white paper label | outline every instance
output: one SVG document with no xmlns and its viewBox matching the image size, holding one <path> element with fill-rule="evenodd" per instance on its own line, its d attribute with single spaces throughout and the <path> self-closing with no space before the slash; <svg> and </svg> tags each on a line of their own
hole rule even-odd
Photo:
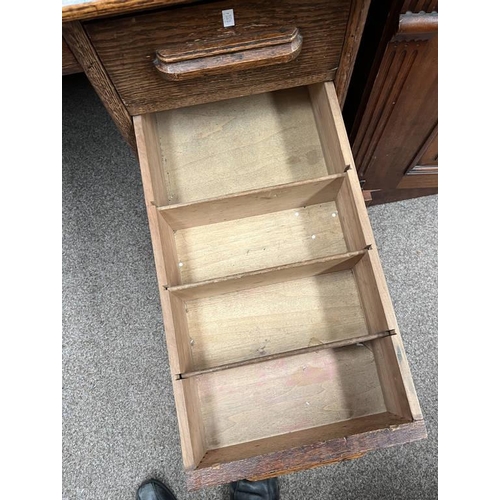
<svg viewBox="0 0 500 500">
<path fill-rule="evenodd" d="M 222 12 L 223 26 L 226 27 L 230 27 L 235 25 L 234 17 L 234 13 L 233 9 L 229 9 L 227 10 L 223 10 Z"/>
</svg>

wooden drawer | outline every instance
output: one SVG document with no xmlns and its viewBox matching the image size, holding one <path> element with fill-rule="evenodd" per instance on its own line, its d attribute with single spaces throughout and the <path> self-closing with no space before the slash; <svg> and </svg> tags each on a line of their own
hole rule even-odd
<svg viewBox="0 0 500 500">
<path fill-rule="evenodd" d="M 426 432 L 370 226 L 333 84 L 328 82 L 134 117 L 138 148 L 159 283 L 188 488 L 195 489 L 243 478 L 260 478 L 308 468 L 425 437 Z"/>
<path fill-rule="evenodd" d="M 224 0 L 173 8 L 155 12 L 107 20 L 99 20 L 86 23 L 85 28 L 107 72 L 130 114 L 135 115 L 296 86 L 333 79 L 339 66 L 346 33 L 351 4 L 350 0 L 317 0 L 313 6 L 301 0 L 282 0 L 271 2 L 267 0 Z M 298 29 L 301 44 L 299 52 L 294 46 L 294 58 L 268 66 L 211 75 L 180 81 L 167 81 L 154 64 L 159 49 L 172 50 L 177 53 L 182 45 L 205 41 L 211 47 L 217 46 L 224 41 L 241 40 L 243 45 L 245 39 L 254 34 L 257 39 L 272 30 Z M 233 8 L 235 26 L 224 28 L 221 12 Z"/>
</svg>

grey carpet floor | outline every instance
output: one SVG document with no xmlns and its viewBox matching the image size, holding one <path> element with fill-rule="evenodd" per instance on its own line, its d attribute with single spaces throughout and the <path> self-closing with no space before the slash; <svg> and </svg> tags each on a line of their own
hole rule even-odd
<svg viewBox="0 0 500 500">
<path fill-rule="evenodd" d="M 186 491 L 154 266 L 138 165 L 85 78 L 71 75 L 63 81 L 63 499 L 82 500 L 98 499 L 125 500 L 135 498 L 135 489 L 146 478 L 154 476 L 167 482 L 180 499 L 228 499 L 228 487 L 210 488 L 189 495 Z M 428 428 L 429 438 L 424 441 L 371 453 L 360 459 L 281 477 L 282 499 L 437 499 L 437 196 L 419 199 L 373 207 L 369 211 L 416 386 Z"/>
</svg>

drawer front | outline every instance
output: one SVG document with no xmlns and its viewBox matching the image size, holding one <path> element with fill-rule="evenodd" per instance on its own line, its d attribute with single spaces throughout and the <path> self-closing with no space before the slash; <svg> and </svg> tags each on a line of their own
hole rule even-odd
<svg viewBox="0 0 500 500">
<path fill-rule="evenodd" d="M 285 88 L 332 80 L 339 65 L 346 32 L 351 2 L 347 0 L 318 0 L 313 4 L 297 0 L 269 1 L 231 1 L 225 0 L 205 4 L 179 7 L 156 12 L 110 20 L 103 20 L 87 23 L 85 28 L 103 64 L 129 112 L 135 115 Z M 297 57 L 278 64 L 213 75 L 204 75 L 181 81 L 167 81 L 153 64 L 157 51 L 188 42 L 205 41 L 212 47 L 213 41 L 226 36 L 245 37 L 248 33 L 286 29 L 297 28 L 302 39 L 300 52 Z M 235 26 L 223 28 L 222 10 L 233 9 Z"/>
<path fill-rule="evenodd" d="M 426 433 L 367 214 L 333 83 L 327 82 L 133 117 L 158 278 L 183 456 L 190 490 L 241 479 L 278 475 L 358 456 L 368 451 L 421 439 Z"/>
</svg>

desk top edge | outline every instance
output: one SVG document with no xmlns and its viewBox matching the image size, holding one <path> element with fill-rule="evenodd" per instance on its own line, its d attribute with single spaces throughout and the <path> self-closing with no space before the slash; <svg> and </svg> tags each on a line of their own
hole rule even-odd
<svg viewBox="0 0 500 500">
<path fill-rule="evenodd" d="M 167 6 L 171 6 L 183 4 L 194 3 L 195 0 L 124 0 L 120 1 L 112 0 L 62 0 L 62 22 L 89 20 L 107 16 L 120 15 L 137 11 Z"/>
</svg>

